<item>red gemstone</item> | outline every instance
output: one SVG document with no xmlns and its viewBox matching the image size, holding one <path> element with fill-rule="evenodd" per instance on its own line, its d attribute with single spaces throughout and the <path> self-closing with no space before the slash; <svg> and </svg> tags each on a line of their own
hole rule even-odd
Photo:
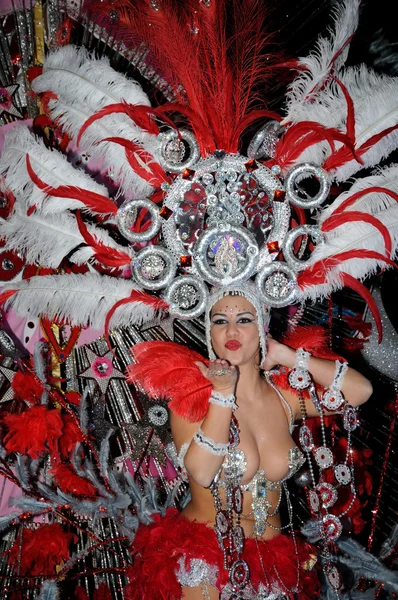
<svg viewBox="0 0 398 600">
<path fill-rule="evenodd" d="M 250 173 L 258 169 L 258 166 L 255 160 L 254 159 L 250 159 L 252 160 L 247 161 L 244 165 L 247 171 Z"/>
<path fill-rule="evenodd" d="M 274 201 L 284 201 L 286 194 L 287 193 L 283 190 L 277 189 L 274 193 Z"/>
<path fill-rule="evenodd" d="M 190 169 L 186 168 L 185 168 L 182 173 L 182 178 L 185 179 L 191 179 L 195 173 L 196 172 Z"/>
<path fill-rule="evenodd" d="M 269 252 L 271 253 L 278 252 L 280 251 L 280 247 L 278 241 L 273 241 L 271 242 L 267 242 L 267 247 Z"/>
<path fill-rule="evenodd" d="M 163 218 L 164 220 L 168 220 L 170 217 L 173 211 L 169 208 L 165 206 L 163 206 L 163 207 L 159 212 L 159 216 Z"/>
<path fill-rule="evenodd" d="M 187 268 L 192 266 L 192 257 L 188 255 L 186 256 L 180 256 L 180 267 L 184 267 Z"/>
</svg>

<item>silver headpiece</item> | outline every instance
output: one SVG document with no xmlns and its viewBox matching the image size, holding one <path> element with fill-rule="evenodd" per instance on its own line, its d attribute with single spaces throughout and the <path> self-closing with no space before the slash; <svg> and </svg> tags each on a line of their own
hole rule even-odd
<svg viewBox="0 0 398 600">
<path fill-rule="evenodd" d="M 209 297 L 205 309 L 205 320 L 206 340 L 208 352 L 210 360 L 215 360 L 216 356 L 212 347 L 210 329 L 211 331 L 211 309 L 219 300 L 226 296 L 231 295 L 241 296 L 245 298 L 252 304 L 255 309 L 257 318 L 260 342 L 260 364 L 262 363 L 267 353 L 266 334 L 270 318 L 270 310 L 264 306 L 259 297 L 254 284 L 248 282 L 231 286 L 222 287 L 214 290 Z"/>
</svg>

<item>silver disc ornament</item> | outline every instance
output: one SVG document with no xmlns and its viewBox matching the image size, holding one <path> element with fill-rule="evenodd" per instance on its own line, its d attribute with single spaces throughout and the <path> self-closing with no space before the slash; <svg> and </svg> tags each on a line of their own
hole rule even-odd
<svg viewBox="0 0 398 600">
<path fill-rule="evenodd" d="M 151 290 L 158 290 L 165 287 L 170 284 L 174 277 L 176 272 L 177 266 L 175 259 L 167 250 L 159 246 L 150 245 L 144 248 L 138 252 L 134 258 L 133 265 L 133 275 L 135 279 L 143 288 Z"/>
<path fill-rule="evenodd" d="M 320 401 L 325 408 L 330 411 L 335 411 L 340 409 L 344 405 L 345 401 L 344 397 L 341 391 L 338 390 L 328 389 L 323 395 Z"/>
<path fill-rule="evenodd" d="M 297 292 L 297 284 L 295 274 L 286 263 L 279 262 L 275 262 L 264 267 L 256 277 L 256 287 L 258 292 L 264 303 L 274 308 L 283 307 L 291 304 L 296 300 Z"/>
<path fill-rule="evenodd" d="M 306 209 L 314 208 L 320 206 L 328 197 L 330 189 L 330 181 L 327 172 L 317 165 L 310 163 L 305 163 L 294 166 L 287 174 L 284 183 L 285 183 L 286 195 L 289 201 L 296 206 Z M 319 185 L 319 191 L 313 196 L 308 195 L 305 191 L 299 192 L 299 183 L 310 177 L 315 178 Z"/>
<path fill-rule="evenodd" d="M 275 155 L 276 147 L 280 136 L 283 130 L 279 122 L 275 120 L 271 120 L 261 127 L 249 143 L 247 153 L 250 159 L 259 159 L 265 157 L 273 158 Z"/>
<path fill-rule="evenodd" d="M 160 228 L 161 222 L 160 224 L 159 208 L 156 204 L 149 200 L 145 199 L 136 199 L 124 202 L 118 210 L 116 216 L 116 223 L 120 232 L 125 238 L 131 242 L 142 242 L 151 240 L 156 235 Z M 151 223 L 148 229 L 142 232 L 135 232 L 131 230 L 137 218 L 138 210 L 140 209 L 146 209 L 150 214 Z"/>
<path fill-rule="evenodd" d="M 190 275 L 184 275 L 174 279 L 165 292 L 165 299 L 170 305 L 170 312 L 176 317 L 180 319 L 189 319 L 197 317 L 204 312 L 208 296 L 208 290 L 205 284 L 197 277 Z"/>
<path fill-rule="evenodd" d="M 303 260 L 296 256 L 294 249 L 294 246 L 297 239 L 302 236 L 309 236 L 317 245 L 323 241 L 323 237 L 318 226 L 302 225 L 292 229 L 286 236 L 282 247 L 283 255 L 286 262 L 293 270 L 297 272 L 305 268 L 310 259 Z"/>
<path fill-rule="evenodd" d="M 161 156 L 160 161 L 163 167 L 168 171 L 174 173 L 180 173 L 187 169 L 191 169 L 198 161 L 200 157 L 200 152 L 199 145 L 194 134 L 188 130 L 182 129 L 177 130 L 172 129 L 167 132 L 161 133 L 159 137 L 161 141 L 160 154 Z"/>
</svg>

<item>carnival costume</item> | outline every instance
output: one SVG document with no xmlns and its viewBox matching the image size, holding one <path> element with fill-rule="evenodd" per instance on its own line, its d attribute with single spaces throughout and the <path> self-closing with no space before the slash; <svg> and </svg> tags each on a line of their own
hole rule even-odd
<svg viewBox="0 0 398 600">
<path fill-rule="evenodd" d="M 215 585 L 223 598 L 310 599 L 319 594 L 316 570 L 322 568 L 326 592 L 339 598 L 342 580 L 333 554 L 357 497 L 351 436 L 358 424 L 357 414 L 340 392 L 347 364 L 339 359 L 330 389 L 317 389 L 307 369 L 309 352 L 335 359 L 322 333 L 309 334 L 297 327 L 306 301 L 324 298 L 346 286 L 365 298 L 381 338 L 381 320 L 371 293 L 361 280 L 382 268 L 393 267 L 398 243 L 397 166 L 379 167 L 376 172 L 361 177 L 361 169 L 375 167 L 398 146 L 398 79 L 380 76 L 365 67 L 343 67 L 358 20 L 358 1 L 344 0 L 334 12 L 334 31 L 319 40 L 315 51 L 293 64 L 298 73 L 289 86 L 284 117 L 263 108 L 262 90 L 282 61 L 270 51 L 265 2 L 213 0 L 118 2 L 112 4 L 87 2 L 79 12 L 72 2 L 63 22 L 50 1 L 48 14 L 51 42 L 42 70 L 33 40 L 44 38 L 40 1 L 30 22 L 28 9 L 17 15 L 16 26 L 24 50 L 20 61 L 31 123 L 21 123 L 6 133 L 0 161 L 2 205 L 0 236 L 5 242 L 3 265 L 6 276 L 0 299 L 7 312 L 0 340 L 3 354 L 1 474 L 8 485 L 21 488 L 12 512 L 2 517 L 1 526 L 7 530 L 3 576 L 5 591 L 54 600 L 71 573 L 76 598 L 178 596 L 184 586 Z M 211 402 L 234 404 L 234 399 L 217 396 L 193 363 L 203 357 L 187 347 L 162 340 L 174 337 L 188 346 L 207 348 L 211 360 L 210 307 L 228 294 L 243 295 L 256 309 L 262 358 L 266 355 L 266 330 L 271 310 L 298 305 L 289 323 L 291 345 L 298 349 L 295 369 L 272 372 L 267 379 L 285 403 L 281 389 L 289 386 L 299 396 L 302 420 L 298 431 L 300 447 L 291 447 L 285 477 L 273 483 L 259 470 L 245 491 L 241 483 L 246 459 L 239 446 L 239 423 L 232 417 L 229 444 L 220 444 L 197 431 L 195 441 L 224 456 L 224 479 L 216 478 L 211 487 L 216 511 L 215 531 L 205 525 L 156 509 L 155 477 L 171 504 L 182 504 L 183 454 L 177 455 L 168 426 L 169 409 L 193 422 L 203 419 Z M 307 490 L 319 553 L 295 536 L 291 502 L 286 482 L 307 459 Z M 139 83 L 114 70 L 108 61 L 67 43 L 78 20 L 83 28 L 83 47 L 96 38 L 115 49 L 159 94 L 152 104 Z M 266 492 L 274 486 L 285 493 L 290 533 L 265 541 L 260 539 L 270 515 Z M 326 440 L 326 411 L 341 411 L 347 442 L 344 455 L 336 458 Z M 240 523 L 243 492 L 252 491 L 255 526 L 253 539 L 245 539 Z M 317 440 L 306 420 L 305 398 L 315 402 L 322 430 Z M 2 87 L 1 105 L 12 116 L 14 86 Z M 18 316 L 27 319 L 19 333 L 10 325 Z M 58 549 L 53 560 L 45 550 L 50 539 Z M 349 496 L 344 508 L 338 508 L 339 495 Z M 336 187 L 356 175 L 342 192 Z M 172 530 L 162 549 L 157 542 Z M 392 585 L 382 567 L 377 574 Z M 219 493 L 222 484 L 227 496 L 224 504 Z M 23 337 L 27 352 L 16 341 Z"/>
</svg>

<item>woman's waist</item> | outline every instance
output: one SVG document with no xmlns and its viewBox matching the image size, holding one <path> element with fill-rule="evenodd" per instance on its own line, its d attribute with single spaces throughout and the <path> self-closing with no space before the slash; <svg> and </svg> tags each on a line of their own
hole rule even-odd
<svg viewBox="0 0 398 600">
<path fill-rule="evenodd" d="M 181 515 L 191 521 L 196 521 L 205 524 L 209 527 L 214 527 L 216 514 L 214 507 L 204 506 L 191 501 L 186 506 L 181 513 Z M 281 533 L 281 521 L 279 515 L 275 514 L 267 517 L 267 524 L 264 533 L 258 537 L 265 540 L 274 538 Z M 243 514 L 239 517 L 240 524 L 246 537 L 250 537 L 253 536 L 255 524 L 254 516 L 250 509 L 245 513 L 245 505 L 243 508 Z M 237 515 L 234 513 L 234 526 L 237 520 Z"/>
</svg>

